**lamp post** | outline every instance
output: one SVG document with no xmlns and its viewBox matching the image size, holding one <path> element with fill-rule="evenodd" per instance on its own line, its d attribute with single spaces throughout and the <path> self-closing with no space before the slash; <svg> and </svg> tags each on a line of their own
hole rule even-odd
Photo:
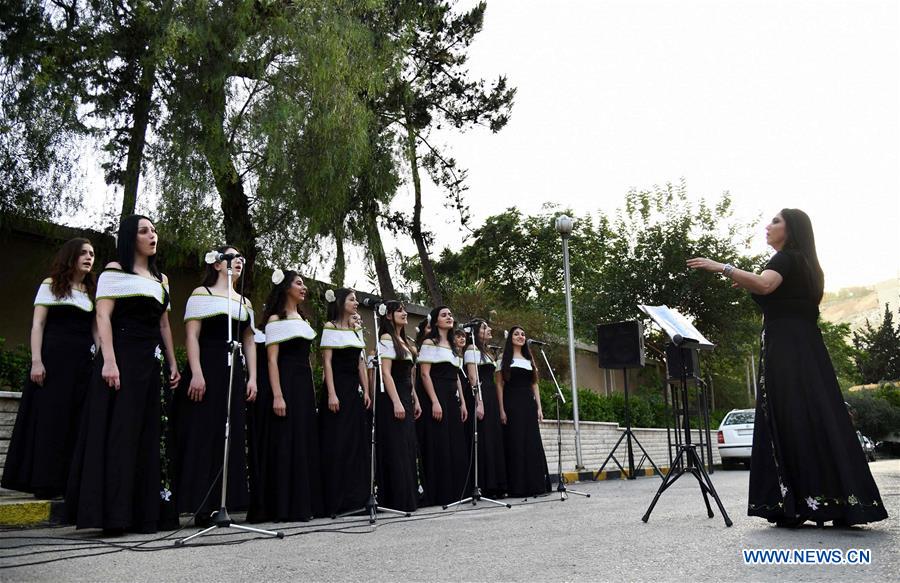
<svg viewBox="0 0 900 583">
<path fill-rule="evenodd" d="M 568 239 L 573 230 L 574 220 L 566 215 L 562 215 L 556 218 L 555 227 L 562 239 L 564 270 L 564 278 L 570 366 L 570 374 L 572 389 L 572 399 L 576 452 L 576 470 L 584 469 L 582 461 L 582 452 L 580 436 L 576 365 L 574 329 L 573 323 L 568 245 Z"/>
</svg>

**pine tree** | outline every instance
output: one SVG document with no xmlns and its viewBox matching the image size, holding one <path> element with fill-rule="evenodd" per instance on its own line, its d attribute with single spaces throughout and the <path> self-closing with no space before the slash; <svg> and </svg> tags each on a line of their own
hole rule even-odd
<svg viewBox="0 0 900 583">
<path fill-rule="evenodd" d="M 880 326 L 875 327 L 867 320 L 864 328 L 853 335 L 853 343 L 858 352 L 856 359 L 856 365 L 864 383 L 875 383 L 888 380 L 900 379 L 900 327 L 895 327 L 893 321 L 893 315 L 888 304 L 886 306 L 883 320 Z"/>
</svg>

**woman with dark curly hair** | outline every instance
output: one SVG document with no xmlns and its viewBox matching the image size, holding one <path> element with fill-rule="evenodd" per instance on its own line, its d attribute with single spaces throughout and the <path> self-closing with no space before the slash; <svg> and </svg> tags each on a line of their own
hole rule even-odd
<svg viewBox="0 0 900 583">
<path fill-rule="evenodd" d="M 91 272 L 94 261 L 94 250 L 89 240 L 78 237 L 65 243 L 56 254 L 49 277 L 40 284 L 35 300 L 31 336 L 32 367 L 24 388 L 4 467 L 1 487 L 35 494 L 36 498 L 48 499 L 62 495 L 65 491 L 82 405 L 90 379 L 95 341 L 94 300 L 95 283 Z"/>
</svg>

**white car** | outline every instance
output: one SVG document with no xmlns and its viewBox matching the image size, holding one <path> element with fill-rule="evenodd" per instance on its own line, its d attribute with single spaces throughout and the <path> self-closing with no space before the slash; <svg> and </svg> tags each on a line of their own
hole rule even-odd
<svg viewBox="0 0 900 583">
<path fill-rule="evenodd" d="M 723 465 L 741 462 L 749 467 L 752 448 L 755 414 L 755 409 L 734 409 L 727 413 L 717 431 L 718 448 Z"/>
</svg>

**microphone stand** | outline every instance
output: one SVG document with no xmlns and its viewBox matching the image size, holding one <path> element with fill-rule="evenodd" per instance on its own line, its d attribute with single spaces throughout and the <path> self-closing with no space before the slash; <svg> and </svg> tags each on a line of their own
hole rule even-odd
<svg viewBox="0 0 900 583">
<path fill-rule="evenodd" d="M 556 388 L 556 392 L 554 396 L 556 407 L 557 445 L 557 460 L 558 480 L 557 491 L 560 497 L 560 501 L 566 501 L 569 493 L 590 498 L 591 494 L 567 488 L 562 471 L 562 464 L 561 451 L 562 447 L 561 428 L 560 402 L 565 403 L 565 398 L 558 383 L 552 368 L 542 347 L 538 347 Z"/>
<path fill-rule="evenodd" d="M 472 491 L 470 496 L 447 505 L 442 506 L 445 510 L 452 507 L 470 502 L 474 506 L 480 501 L 488 502 L 498 506 L 504 506 L 511 509 L 511 504 L 498 501 L 488 497 L 483 496 L 480 487 L 478 477 L 478 450 L 479 438 L 477 414 L 474 410 L 472 416 L 473 445 L 474 451 L 473 457 L 474 473 L 474 479 Z M 474 337 L 474 331 L 470 328 L 463 328 L 466 330 L 473 347 L 478 357 L 478 362 L 475 363 L 475 374 L 476 380 L 473 390 L 475 394 L 475 399 L 476 411 L 478 402 L 482 400 L 481 395 L 481 389 L 480 374 L 478 368 L 483 357 L 482 353 L 475 344 Z M 465 352 L 464 350 L 463 362 L 465 368 Z"/>
<path fill-rule="evenodd" d="M 241 350 L 241 343 L 233 339 L 232 304 L 233 282 L 232 284 L 233 268 L 232 263 L 234 256 L 225 255 L 228 282 L 227 339 L 228 352 L 227 363 L 229 373 L 226 406 L 225 431 L 220 509 L 211 516 L 212 525 L 188 537 L 174 541 L 174 545 L 180 547 L 192 539 L 205 535 L 218 528 L 234 528 L 244 531 L 284 539 L 284 533 L 280 531 L 270 531 L 233 523 L 226 506 L 228 475 L 228 466 L 230 446 L 230 430 L 231 408 L 234 374 L 234 364 Z M 238 323 L 243 307 L 242 301 L 238 311 Z"/>
<path fill-rule="evenodd" d="M 386 512 L 406 517 L 410 517 L 412 513 L 380 506 L 377 501 L 376 482 L 376 433 L 377 417 L 376 412 L 377 396 L 379 392 L 385 392 L 382 374 L 381 362 L 380 335 L 378 320 L 379 316 L 378 310 L 385 304 L 379 302 L 372 306 L 373 312 L 375 339 L 375 349 L 376 353 L 374 362 L 375 382 L 379 390 L 373 387 L 371 436 L 370 441 L 370 492 L 368 500 L 363 507 L 339 514 L 334 518 L 340 518 L 364 513 L 368 515 L 370 524 L 375 524 L 377 512 Z"/>
</svg>

